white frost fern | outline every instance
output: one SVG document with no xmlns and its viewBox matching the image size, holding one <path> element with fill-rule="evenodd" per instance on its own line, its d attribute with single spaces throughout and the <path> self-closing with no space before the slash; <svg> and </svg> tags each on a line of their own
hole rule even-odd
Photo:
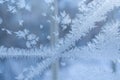
<svg viewBox="0 0 120 80">
<path fill-rule="evenodd" d="M 120 7 L 120 0 L 94 0 L 89 3 L 86 3 L 87 0 L 84 0 L 80 2 L 79 7 L 79 13 L 74 20 L 72 20 L 71 31 L 65 37 L 65 38 L 59 40 L 59 43 L 56 44 L 55 48 L 51 50 L 51 48 L 45 47 L 44 47 L 37 49 L 29 49 L 31 50 L 20 49 L 10 48 L 0 47 L 0 57 L 2 58 L 7 57 L 5 58 L 9 57 L 13 58 L 14 57 L 34 57 L 45 58 L 45 60 L 37 65 L 36 66 L 30 67 L 24 70 L 21 74 L 16 77 L 16 79 L 21 80 L 29 80 L 34 78 L 35 76 L 40 74 L 59 58 L 72 58 L 76 59 L 85 58 L 100 58 L 106 59 L 106 57 L 108 57 L 107 59 L 113 60 L 117 60 L 120 58 L 120 54 L 117 53 L 119 53 L 120 45 L 118 42 L 120 41 L 120 37 L 119 30 L 120 22 L 118 21 L 109 22 L 104 26 L 103 27 L 101 32 L 97 35 L 96 35 L 95 39 L 94 39 L 85 46 L 81 47 L 75 47 L 75 45 L 76 41 L 81 40 L 81 38 L 87 35 L 93 28 L 98 27 L 94 24 L 97 22 L 104 21 L 106 21 L 107 17 L 107 13 L 113 10 L 117 7 Z M 109 51 L 115 52 L 113 54 L 109 54 Z M 53 0 L 49 0 L 48 3 L 51 3 L 49 2 Z M 70 21 L 67 23 L 71 22 L 71 19 Z M 63 22 L 61 23 L 65 23 L 67 22 Z M 23 8 L 22 6 L 21 8 Z M 56 15 L 55 16 L 56 18 Z M 26 73 L 28 74 L 25 74 Z"/>
</svg>

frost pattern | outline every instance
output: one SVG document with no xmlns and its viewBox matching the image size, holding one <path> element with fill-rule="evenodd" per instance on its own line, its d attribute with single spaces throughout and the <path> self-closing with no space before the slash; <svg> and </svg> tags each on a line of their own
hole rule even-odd
<svg viewBox="0 0 120 80">
<path fill-rule="evenodd" d="M 52 49 L 49 47 L 44 47 L 40 45 L 40 48 L 36 48 L 36 46 L 38 43 L 40 39 L 37 35 L 31 32 L 25 28 L 23 30 L 13 31 L 10 30 L 5 28 L 2 28 L 2 31 L 6 31 L 9 35 L 14 35 L 18 38 L 21 39 L 21 38 L 26 40 L 26 45 L 29 50 L 25 49 L 11 48 L 7 48 L 3 46 L 0 47 L 0 57 L 2 58 L 6 57 L 5 58 L 9 57 L 11 58 L 15 57 L 16 58 L 23 56 L 21 57 L 37 57 L 46 59 L 44 60 L 36 65 L 36 66 L 29 67 L 24 69 L 21 74 L 20 74 L 15 78 L 18 80 L 30 80 L 34 78 L 36 76 L 40 74 L 46 69 L 51 66 L 51 64 L 55 62 L 57 59 L 61 58 L 65 58 L 72 59 L 70 58 L 77 59 L 83 58 L 87 59 L 92 58 L 97 59 L 99 58 L 106 59 L 106 58 L 112 61 L 119 61 L 120 57 L 119 51 L 120 47 L 120 44 L 118 43 L 120 40 L 120 32 L 119 34 L 120 21 L 116 20 L 112 20 L 107 22 L 108 15 L 107 14 L 112 11 L 116 8 L 120 7 L 120 0 L 93 0 L 89 3 L 86 3 L 87 0 L 82 0 L 79 4 L 78 9 L 79 7 L 79 12 L 74 19 L 71 19 L 71 18 L 68 13 L 64 11 L 59 13 L 61 14 L 59 15 L 54 15 L 50 16 L 45 12 L 44 11 L 41 15 L 45 17 L 50 17 L 49 23 L 55 22 L 61 25 L 61 27 L 63 31 L 67 29 L 70 25 L 71 29 L 68 34 L 66 34 L 64 38 L 60 38 L 58 41 L 58 43 L 56 43 L 54 49 Z M 81 47 L 77 46 L 76 47 L 76 42 L 82 39 L 82 37 L 84 37 L 93 29 L 99 26 L 96 25 L 97 22 L 103 22 L 101 21 L 106 22 L 102 27 L 101 25 L 102 28 L 99 34 L 95 36 L 95 38 L 88 42 L 87 45 Z M 17 2 L 13 0 L 11 0 L 12 4 L 16 4 L 16 6 L 10 5 L 8 5 L 8 11 L 14 14 L 18 14 L 16 13 L 19 12 L 19 9 L 23 9 L 23 8 L 29 11 L 33 11 L 32 10 L 30 5 L 26 3 L 26 0 L 20 0 Z M 55 0 L 45 0 L 46 4 L 51 7 L 50 8 L 51 12 L 54 13 L 55 7 L 55 5 L 53 5 L 54 1 Z M 24 25 L 24 21 L 23 19 L 19 19 L 18 22 L 20 26 L 23 26 Z M 53 32 L 54 37 L 55 36 L 59 36 L 59 33 L 57 32 Z M 41 24 L 39 26 L 40 31 L 41 30 L 45 27 Z M 1 5 L 2 4 L 8 0 L 0 0 Z M 49 34 L 46 38 L 49 40 L 51 40 L 51 36 Z M 0 24 L 2 24 L 2 18 L 0 18 Z M 110 54 L 110 52 L 115 52 L 112 54 Z"/>
</svg>

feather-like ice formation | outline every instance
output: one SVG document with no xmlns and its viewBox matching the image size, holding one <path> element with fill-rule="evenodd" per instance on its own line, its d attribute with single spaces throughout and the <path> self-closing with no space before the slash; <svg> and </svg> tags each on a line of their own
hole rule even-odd
<svg viewBox="0 0 120 80">
<path fill-rule="evenodd" d="M 120 34 L 119 30 L 120 22 L 116 20 L 110 23 L 110 22 L 111 21 L 107 22 L 108 15 L 107 14 L 112 11 L 116 8 L 120 7 L 120 0 L 92 0 L 89 2 L 86 0 L 82 0 L 79 4 L 78 9 L 79 7 L 79 12 L 73 20 L 70 18 L 69 14 L 68 14 L 64 11 L 60 13 L 60 17 L 59 15 L 49 16 L 52 20 L 49 22 L 55 21 L 60 24 L 62 25 L 62 30 L 66 30 L 67 29 L 67 25 L 71 25 L 71 29 L 67 35 L 63 38 L 58 41 L 60 43 L 56 43 L 54 49 L 52 49 L 49 47 L 43 47 L 35 49 L 30 49 L 37 45 L 37 42 L 39 42 L 39 38 L 36 34 L 32 33 L 28 30 L 27 29 L 19 30 L 16 32 L 8 30 L 9 29 L 2 28 L 2 31 L 6 31 L 7 33 L 11 35 L 13 34 L 18 38 L 27 40 L 26 41 L 26 45 L 28 49 L 8 48 L 1 46 L 0 49 L 0 58 L 6 58 L 30 57 L 34 57 L 42 58 L 46 59 L 44 60 L 40 63 L 38 63 L 38 65 L 26 68 L 25 70 L 21 72 L 21 74 L 16 77 L 16 79 L 21 80 L 28 80 L 33 79 L 36 75 L 40 74 L 46 69 L 51 66 L 51 64 L 55 62 L 57 59 L 62 58 L 67 58 L 82 59 L 80 58 L 88 59 L 92 58 L 96 59 L 108 59 L 112 61 L 114 61 L 119 60 L 120 56 L 119 52 L 120 46 L 120 44 L 118 43 L 120 40 Z M 80 46 L 80 47 L 75 45 L 76 41 L 81 40 L 83 36 L 84 37 L 93 29 L 97 27 L 96 23 L 102 21 L 107 23 L 103 26 L 102 25 L 102 29 L 98 35 L 90 41 L 84 46 Z M 17 2 L 17 3 L 13 0 L 13 4 L 14 3 L 18 4 L 16 5 L 17 7 L 9 5 L 8 6 L 8 11 L 13 12 L 17 12 L 17 8 L 21 9 L 25 8 L 31 11 L 31 7 L 26 4 L 26 0 L 21 0 Z M 53 7 L 54 0 L 45 0 L 45 2 L 50 4 L 52 4 L 48 6 L 52 6 L 50 9 L 52 13 L 54 10 L 54 5 Z M 42 30 L 44 29 L 44 25 L 39 25 L 39 29 Z M 48 16 L 48 14 L 46 12 L 42 12 L 44 17 Z M 19 25 L 22 26 L 23 26 L 23 20 L 21 21 L 19 21 Z M 54 35 L 59 36 L 59 33 L 57 32 L 53 32 Z M 47 40 L 51 40 L 51 36 L 47 36 Z M 0 23 L 1 25 L 3 21 L 1 17 L 0 19 Z M 0 3 L 3 3 L 2 0 L 1 1 Z"/>
</svg>

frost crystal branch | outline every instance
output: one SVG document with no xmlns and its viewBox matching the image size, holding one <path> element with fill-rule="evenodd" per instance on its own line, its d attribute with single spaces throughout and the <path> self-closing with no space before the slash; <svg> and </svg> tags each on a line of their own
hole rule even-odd
<svg viewBox="0 0 120 80">
<path fill-rule="evenodd" d="M 69 32 L 61 38 L 60 37 L 57 44 L 56 42 L 54 49 L 51 49 L 50 45 L 45 47 L 40 44 L 41 37 L 40 39 L 39 35 L 34 32 L 33 32 L 26 27 L 24 27 L 25 19 L 23 17 L 17 17 L 19 26 L 17 31 L 4 27 L 0 27 L 0 29 L 10 35 L 13 35 L 19 39 L 21 39 L 25 40 L 25 44 L 27 48 L 27 49 L 12 48 L 8 48 L 3 46 L 0 47 L 0 58 L 13 58 L 26 57 L 43 58 L 42 62 L 38 63 L 35 67 L 34 65 L 30 67 L 24 69 L 16 78 L 18 80 L 30 80 L 34 78 L 36 76 L 43 73 L 48 67 L 58 59 L 63 58 L 71 59 L 71 58 L 80 60 L 81 58 L 86 59 L 92 59 L 90 58 L 97 59 L 108 59 L 112 61 L 118 61 L 120 58 L 120 42 L 119 44 L 120 38 L 120 21 L 115 19 L 110 19 L 112 20 L 108 21 L 109 16 L 108 16 L 111 12 L 120 7 L 120 0 L 91 0 L 89 3 L 88 0 L 83 0 L 79 2 L 78 8 L 79 12 L 74 19 L 71 18 L 69 14 L 65 11 L 63 11 L 59 13 L 61 15 L 55 15 L 51 14 L 53 13 L 55 9 L 54 0 L 44 0 L 45 4 L 47 4 L 48 5 L 45 12 L 41 13 L 40 12 L 41 16 L 47 18 L 47 19 L 46 23 L 51 25 L 54 21 L 56 21 L 61 29 L 61 31 L 64 31 L 69 29 Z M 9 12 L 12 14 L 19 15 L 23 14 L 19 12 L 23 9 L 29 11 L 27 12 L 32 12 L 32 8 L 31 3 L 27 3 L 26 0 L 21 0 L 17 1 L 13 0 L 0 0 L 0 5 L 5 3 L 10 2 L 7 7 Z M 101 28 L 99 33 L 86 44 L 88 45 L 79 46 L 75 45 L 83 38 L 90 34 L 92 30 L 99 27 Z M 39 29 L 40 31 L 44 30 L 45 26 L 43 24 L 39 24 Z M 55 36 L 59 36 L 61 35 L 57 32 L 53 32 L 54 37 Z M 0 16 L 0 26 L 4 21 Z M 51 40 L 51 36 L 47 35 L 46 39 Z M 103 25 L 97 25 L 97 23 L 103 22 Z M 46 11 L 50 11 L 51 13 L 50 14 Z"/>
</svg>

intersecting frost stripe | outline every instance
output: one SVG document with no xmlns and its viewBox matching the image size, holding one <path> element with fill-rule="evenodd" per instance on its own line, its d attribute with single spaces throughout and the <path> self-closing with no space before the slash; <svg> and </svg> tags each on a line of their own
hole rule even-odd
<svg viewBox="0 0 120 80">
<path fill-rule="evenodd" d="M 111 1 L 113 0 L 106 0 L 98 9 L 94 11 L 92 15 L 86 16 L 86 18 L 83 23 L 79 24 L 78 22 L 76 23 L 74 23 L 73 28 L 74 28 L 72 32 L 67 36 L 66 37 L 64 41 L 63 39 L 63 42 L 60 46 L 58 50 L 59 51 L 55 51 L 61 53 L 62 52 L 69 48 L 71 45 L 75 44 L 75 41 L 79 40 L 79 38 L 80 40 L 82 36 L 86 36 L 84 35 L 89 32 L 89 30 L 97 26 L 94 26 L 94 23 L 98 21 L 105 20 L 107 16 L 105 16 L 106 13 L 114 9 L 114 7 L 116 7 L 120 6 L 120 1 L 119 0 Z M 80 25 L 75 25 L 78 24 Z M 110 2 L 112 1 L 112 3 Z"/>
<path fill-rule="evenodd" d="M 60 40 L 60 44 L 58 44 L 59 47 L 55 50 L 60 53 L 65 51 L 67 49 L 72 45 L 74 44 L 76 40 L 79 40 L 82 36 L 86 36 L 84 35 L 89 32 L 89 30 L 95 27 L 94 24 L 94 22 L 99 21 L 103 19 L 104 19 L 106 18 L 102 16 L 105 15 L 108 11 L 112 10 L 116 5 L 116 7 L 119 6 L 120 2 L 119 0 L 114 0 L 116 1 L 111 0 L 107 0 L 102 4 L 101 4 L 101 0 L 100 2 L 101 6 L 97 7 L 99 9 L 95 10 L 93 11 L 95 12 L 88 13 L 91 15 L 86 15 L 86 17 L 82 19 L 85 21 L 81 23 L 79 23 L 79 18 L 76 23 L 75 21 L 73 24 L 71 33 L 67 35 L 65 39 L 64 40 Z M 46 57 L 44 56 L 48 57 L 52 56 L 52 53 L 55 53 L 49 50 L 46 50 L 42 52 L 43 51 L 38 49 L 38 52 L 36 48 L 35 52 L 34 50 L 24 50 L 11 48 L 7 49 L 5 48 L 4 50 L 4 47 L 0 47 L 0 53 L 1 57 L 5 57 L 12 56 L 10 57 L 14 56 L 13 57 L 17 56 L 15 57 L 24 56 L 33 56 L 33 51 L 34 53 L 34 55 L 38 55 L 40 57 Z M 97 0 L 96 2 L 98 2 Z M 110 2 L 112 1 L 112 3 Z M 77 24 L 79 25 L 76 25 Z M 16 53 L 13 53 L 14 52 Z"/>
<path fill-rule="evenodd" d="M 80 27 L 78 27 L 80 25 L 77 26 L 78 28 L 78 30 L 74 32 L 65 39 L 65 43 L 62 43 L 58 49 L 59 50 L 55 52 L 59 52 L 57 53 L 56 54 L 56 59 L 59 58 L 60 53 L 70 46 L 71 46 L 71 42 L 73 45 L 75 41 L 81 38 L 81 36 L 85 35 L 85 32 L 86 34 L 89 30 L 90 29 L 94 28 L 95 26 L 94 27 L 94 22 L 102 20 L 105 20 L 106 18 L 104 15 L 108 12 L 114 9 L 114 7 L 119 7 L 120 5 L 120 0 L 113 0 L 115 1 L 111 0 L 107 0 L 96 10 L 95 10 L 93 14 L 89 16 L 85 17 L 88 18 L 84 21 L 86 22 L 81 23 Z M 51 61 L 52 59 L 51 63 L 54 62 L 54 59 L 53 59 L 55 56 L 51 56 Z M 44 70 L 45 69 L 50 66 L 50 64 L 46 66 L 44 66 Z M 33 74 L 35 73 L 31 73 L 30 75 L 34 75 L 35 76 L 31 77 L 31 79 L 36 76 Z M 42 69 L 41 71 L 40 69 L 38 74 L 43 72 L 42 71 Z M 26 77 L 25 75 L 23 80 L 27 78 Z M 37 69 L 35 66 L 34 69 Z M 23 74 L 25 73 L 20 73 Z"/>
<path fill-rule="evenodd" d="M 77 47 L 69 51 L 62 55 L 65 58 L 69 58 L 78 59 L 78 60 L 82 58 L 83 59 L 99 59 L 106 60 L 104 59 L 116 61 L 118 59 L 120 59 L 119 48 L 120 50 L 120 43 L 118 43 L 120 40 L 120 35 L 119 30 L 120 22 L 118 21 L 114 22 L 109 23 L 103 27 L 103 28 L 100 34 L 97 35 L 95 39 L 93 39 L 93 41 L 89 43 L 88 44 L 88 45 L 81 48 L 79 48 Z"/>
</svg>

